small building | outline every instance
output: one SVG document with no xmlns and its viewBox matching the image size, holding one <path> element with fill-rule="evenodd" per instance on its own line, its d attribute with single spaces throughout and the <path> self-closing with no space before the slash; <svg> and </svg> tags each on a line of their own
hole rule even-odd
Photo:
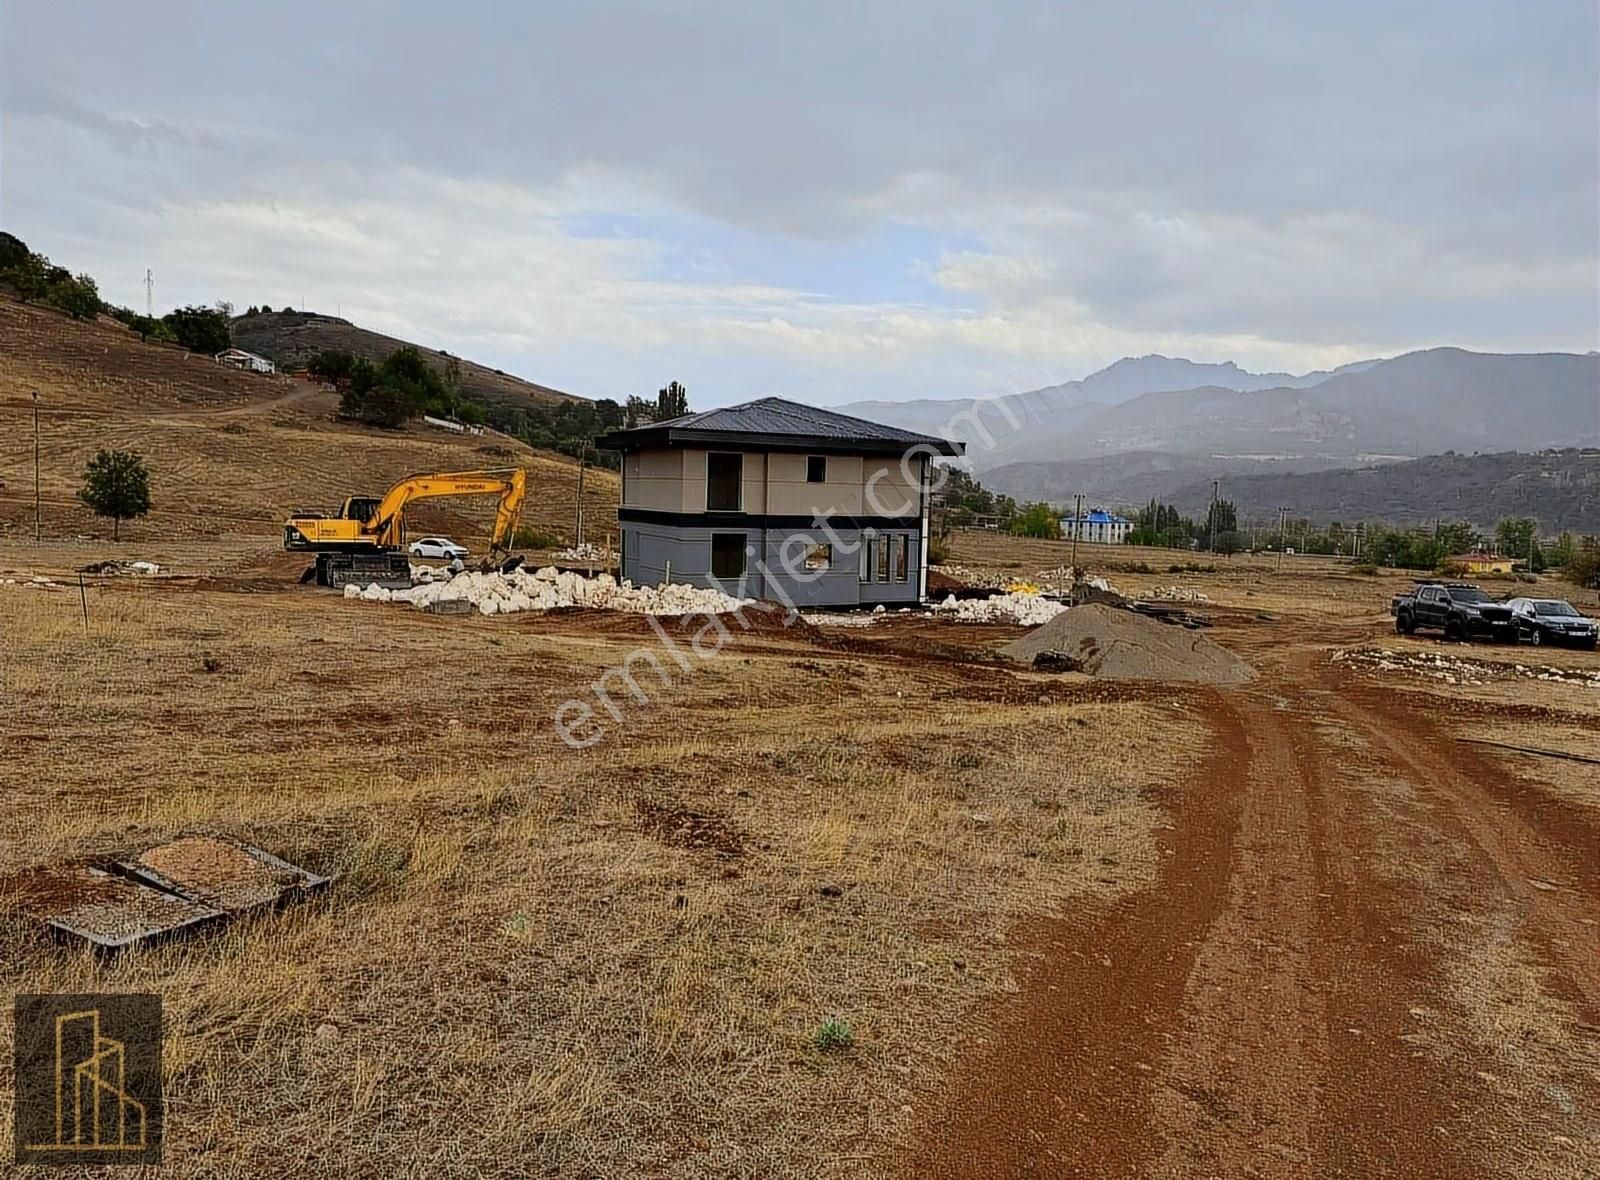
<svg viewBox="0 0 1600 1180">
<path fill-rule="evenodd" d="M 1101 508 L 1095 508 L 1081 516 L 1069 515 L 1060 519 L 1062 538 L 1070 540 L 1074 539 L 1085 542 L 1112 544 L 1123 544 L 1135 525 L 1133 521 Z"/>
<path fill-rule="evenodd" d="M 267 374 L 275 373 L 275 365 L 273 361 L 237 348 L 230 348 L 215 355 L 215 359 L 220 363 L 244 371 Z"/>
<path fill-rule="evenodd" d="M 622 576 L 642 585 L 678 581 L 800 607 L 912 604 L 925 598 L 932 459 L 961 456 L 964 445 L 773 397 L 611 432 L 596 439 L 597 445 L 622 453 L 622 495 L 619 510 Z"/>
<path fill-rule="evenodd" d="M 1445 564 L 1463 567 L 1470 575 L 1497 574 L 1509 574 L 1514 572 L 1515 562 L 1514 558 L 1500 556 L 1481 551 L 1450 556 Z"/>
</svg>

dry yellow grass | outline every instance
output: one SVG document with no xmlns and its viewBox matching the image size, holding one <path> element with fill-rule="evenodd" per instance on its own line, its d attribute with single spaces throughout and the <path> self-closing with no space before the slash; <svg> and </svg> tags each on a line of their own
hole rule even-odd
<svg viewBox="0 0 1600 1180">
<path fill-rule="evenodd" d="M 334 511 L 347 495 L 379 493 L 408 473 L 521 465 L 531 474 L 523 521 L 568 540 L 573 532 L 577 464 L 494 434 L 469 439 L 421 427 L 395 432 L 374 431 L 335 420 L 335 396 L 287 378 L 244 374 L 174 348 L 143 344 L 116 324 L 73 324 L 52 311 L 0 299 L 0 466 L 0 536 L 31 537 L 33 520 L 33 390 L 40 391 L 41 485 L 46 537 L 111 536 L 110 522 L 93 517 L 76 499 L 84 466 L 99 448 L 139 450 L 151 469 L 152 513 L 122 529 L 126 546 L 133 551 L 232 534 L 275 539 L 290 512 L 303 508 Z M 486 500 L 421 506 L 413 515 L 413 530 L 452 529 L 477 541 L 487 534 L 494 506 Z M 587 531 L 592 539 L 614 526 L 620 483 L 614 472 L 591 471 L 584 484 Z"/>
<path fill-rule="evenodd" d="M 0 722 L 9 786 L 0 828 L 0 874 L 71 853 L 116 851 L 193 829 L 241 836 L 342 878 L 327 902 L 108 963 L 44 947 L 26 927 L 6 921 L 0 975 L 6 991 L 154 990 L 167 997 L 170 1169 L 177 1174 L 476 1175 L 858 1175 L 875 1173 L 912 1116 L 903 1110 L 954 1050 L 977 1004 L 1012 987 L 1008 932 L 1020 917 L 1113 896 L 1153 879 L 1158 789 L 1179 781 L 1207 739 L 1182 697 L 1061 703 L 1063 689 L 987 670 L 820 649 L 801 634 L 752 637 L 629 713 L 599 747 L 571 752 L 552 732 L 552 709 L 641 641 L 625 627 L 562 619 L 450 620 L 303 591 L 248 593 L 123 582 L 93 591 L 86 633 L 76 595 L 0 587 L 0 691 L 15 705 Z M 825 1054 L 811 1040 L 834 1017 L 850 1024 L 853 1048 Z M 681 818 L 712 834 L 709 843 L 685 838 Z"/>
</svg>

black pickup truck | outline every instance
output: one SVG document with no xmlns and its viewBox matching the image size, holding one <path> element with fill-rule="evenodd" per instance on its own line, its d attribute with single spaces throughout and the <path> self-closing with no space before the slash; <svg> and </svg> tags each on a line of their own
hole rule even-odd
<svg viewBox="0 0 1600 1180">
<path fill-rule="evenodd" d="M 1516 641 L 1518 632 L 1512 610 L 1507 604 L 1497 602 L 1480 588 L 1469 584 L 1448 582 L 1419 582 L 1410 592 L 1398 596 L 1390 603 L 1397 632 L 1408 635 L 1420 628 L 1441 629 L 1448 640 L 1463 640 L 1485 638 L 1495 641 Z"/>
</svg>

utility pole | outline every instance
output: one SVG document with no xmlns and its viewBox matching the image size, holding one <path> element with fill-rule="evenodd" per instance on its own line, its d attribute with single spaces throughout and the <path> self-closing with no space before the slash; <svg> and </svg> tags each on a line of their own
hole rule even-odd
<svg viewBox="0 0 1600 1180">
<path fill-rule="evenodd" d="M 1287 538 L 1286 533 L 1287 507 L 1279 507 L 1279 520 L 1277 544 L 1278 553 L 1277 558 L 1277 570 L 1281 572 L 1284 553 Z"/>
<path fill-rule="evenodd" d="M 588 440 L 583 438 L 580 442 L 580 465 L 577 488 L 577 495 L 575 529 L 575 547 L 583 544 L 583 505 L 582 498 L 584 487 L 585 466 Z"/>
<path fill-rule="evenodd" d="M 1083 496 L 1081 492 L 1076 495 L 1076 505 L 1073 524 L 1070 564 L 1073 569 L 1077 569 L 1077 563 L 1076 559 L 1078 539 L 1083 526 L 1082 511 Z"/>
<path fill-rule="evenodd" d="M 147 296 L 147 309 L 146 314 L 147 318 L 153 318 L 153 271 L 147 268 L 145 279 L 146 292 Z"/>
<path fill-rule="evenodd" d="M 1220 480 L 1215 478 L 1212 480 L 1213 486 L 1213 493 L 1211 501 L 1211 507 L 1208 513 L 1207 532 L 1207 547 L 1210 552 L 1215 552 L 1215 525 L 1217 513 L 1216 508 L 1219 497 Z"/>
<path fill-rule="evenodd" d="M 35 538 L 36 544 L 42 541 L 42 516 L 40 482 L 40 444 L 38 399 L 39 391 L 35 388 L 31 394 L 33 406 L 35 510 Z"/>
</svg>

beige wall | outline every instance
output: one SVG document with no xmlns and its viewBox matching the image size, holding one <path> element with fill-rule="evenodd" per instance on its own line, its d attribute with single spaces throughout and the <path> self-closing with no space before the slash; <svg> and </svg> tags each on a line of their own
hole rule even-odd
<svg viewBox="0 0 1600 1180">
<path fill-rule="evenodd" d="M 671 511 L 685 511 L 683 474 L 685 454 L 681 449 L 659 448 L 629 453 L 624 459 L 625 506 Z"/>
<path fill-rule="evenodd" d="M 826 480 L 818 485 L 806 482 L 808 454 L 784 452 L 766 454 L 743 452 L 744 465 L 741 512 L 812 516 L 819 511 L 844 516 L 899 514 L 914 518 L 921 509 L 915 464 L 908 480 L 898 459 L 864 459 L 859 456 L 826 454 Z M 706 511 L 707 450 L 662 448 L 637 452 L 626 457 L 626 507 L 697 513 Z M 876 506 L 865 493 L 870 479 L 875 490 Z"/>
</svg>

